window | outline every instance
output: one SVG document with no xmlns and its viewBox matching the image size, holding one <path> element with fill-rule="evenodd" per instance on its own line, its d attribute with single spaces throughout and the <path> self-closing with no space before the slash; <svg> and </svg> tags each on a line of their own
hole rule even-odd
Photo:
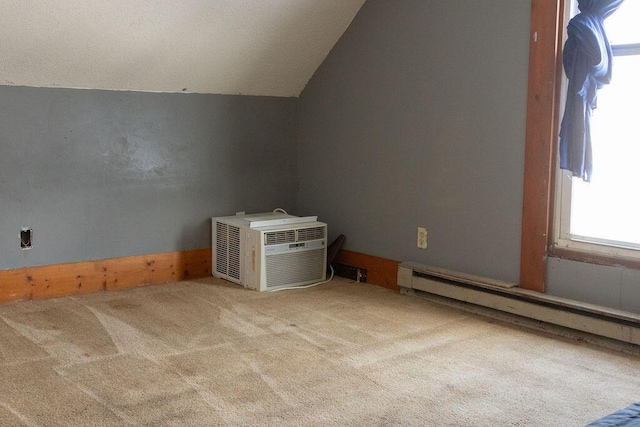
<svg viewBox="0 0 640 427">
<path fill-rule="evenodd" d="M 598 92 L 598 107 L 592 115 L 592 141 L 594 172 L 589 184 L 578 178 L 571 178 L 569 172 L 558 170 L 556 180 L 556 207 L 554 229 L 556 247 L 611 257 L 636 259 L 640 258 L 640 176 L 638 164 L 640 160 L 640 127 L 638 123 L 640 116 L 640 84 L 636 76 L 640 76 L 640 28 L 637 24 L 637 18 L 640 14 L 640 1 L 625 1 L 618 11 L 605 20 L 605 28 L 614 53 L 612 82 Z M 566 15 L 570 17 L 577 13 L 576 4 L 568 4 L 573 10 Z M 566 92 L 566 85 L 560 93 Z"/>
</svg>

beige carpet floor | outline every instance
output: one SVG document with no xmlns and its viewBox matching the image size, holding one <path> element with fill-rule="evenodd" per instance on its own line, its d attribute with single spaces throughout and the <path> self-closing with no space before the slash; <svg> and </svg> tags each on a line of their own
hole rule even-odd
<svg viewBox="0 0 640 427">
<path fill-rule="evenodd" d="M 120 291 L 0 306 L 0 426 L 243 425 L 297 426 L 301 425 L 532 426 L 581 426 L 640 399 L 640 358 L 580 342 L 563 339 L 438 305 L 417 297 L 403 296 L 372 285 L 357 284 L 341 279 L 311 289 L 259 294 L 211 277 L 206 279 Z"/>
</svg>

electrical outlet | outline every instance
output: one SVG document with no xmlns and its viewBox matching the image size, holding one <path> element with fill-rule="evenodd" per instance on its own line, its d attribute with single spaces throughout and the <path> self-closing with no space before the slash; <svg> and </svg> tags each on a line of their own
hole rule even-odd
<svg viewBox="0 0 640 427">
<path fill-rule="evenodd" d="M 32 248 L 32 245 L 33 233 L 32 229 L 25 227 L 23 227 L 20 232 L 20 248 L 23 250 L 28 250 Z"/>
<path fill-rule="evenodd" d="M 418 227 L 417 234 L 417 247 L 421 249 L 427 249 L 427 232 L 426 228 L 420 227 Z"/>
</svg>

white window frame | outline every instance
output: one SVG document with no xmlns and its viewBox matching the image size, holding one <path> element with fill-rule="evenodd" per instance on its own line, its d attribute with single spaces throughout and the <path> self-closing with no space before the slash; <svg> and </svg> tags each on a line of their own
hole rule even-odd
<svg viewBox="0 0 640 427">
<path fill-rule="evenodd" d="M 553 236 L 553 247 L 582 253 L 586 255 L 601 255 L 606 257 L 631 260 L 635 261 L 640 260 L 640 244 L 628 243 L 570 234 L 570 226 L 572 191 L 572 177 L 570 172 L 560 169 L 558 161 L 555 167 L 555 178 Z M 562 72 L 560 112 L 559 119 L 563 117 L 568 81 L 566 75 Z M 570 18 L 574 15 L 573 11 L 577 10 L 577 0 L 566 1 L 565 18 L 566 16 L 565 28 Z M 566 30 L 563 42 L 566 41 Z"/>
</svg>

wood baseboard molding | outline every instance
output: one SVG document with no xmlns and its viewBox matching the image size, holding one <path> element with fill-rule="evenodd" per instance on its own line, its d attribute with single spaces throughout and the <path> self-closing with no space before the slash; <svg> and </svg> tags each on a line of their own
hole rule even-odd
<svg viewBox="0 0 640 427">
<path fill-rule="evenodd" d="M 89 293 L 205 277 L 211 275 L 211 248 L 193 250 L 133 256 L 101 260 L 42 266 L 0 271 L 0 303 L 24 300 L 34 300 Z"/>
<path fill-rule="evenodd" d="M 347 250 L 341 249 L 336 256 L 335 261 L 336 262 L 350 266 L 365 269 L 367 272 L 367 283 L 381 286 L 396 291 L 400 290 L 397 279 L 399 262 L 397 261 Z"/>
</svg>

